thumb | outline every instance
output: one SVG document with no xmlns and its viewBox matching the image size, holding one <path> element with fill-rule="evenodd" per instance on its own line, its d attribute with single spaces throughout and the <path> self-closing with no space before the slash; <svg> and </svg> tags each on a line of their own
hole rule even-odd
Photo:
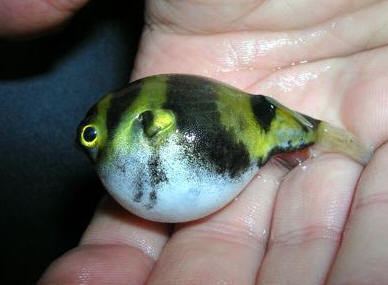
<svg viewBox="0 0 388 285">
<path fill-rule="evenodd" d="M 56 28 L 68 19 L 80 8 L 87 3 L 88 0 L 0 0 L 0 37 L 9 37 L 26 36 L 43 32 Z"/>
</svg>

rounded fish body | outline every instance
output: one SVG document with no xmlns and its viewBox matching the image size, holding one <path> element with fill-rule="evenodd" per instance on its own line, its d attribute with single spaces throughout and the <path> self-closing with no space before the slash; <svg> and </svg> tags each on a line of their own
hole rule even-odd
<svg viewBox="0 0 388 285">
<path fill-rule="evenodd" d="M 133 82 L 123 89 L 105 96 L 92 107 L 78 128 L 78 140 L 94 164 L 101 180 L 109 192 L 124 208 L 145 219 L 162 222 L 181 222 L 193 220 L 206 216 L 223 207 L 236 197 L 255 175 L 260 167 L 264 164 L 275 154 L 298 150 L 320 141 L 346 152 L 357 159 L 365 155 L 351 135 L 319 121 L 290 110 L 271 99 L 261 95 L 252 95 L 216 81 L 202 77 L 190 75 L 156 75 Z M 349 144 L 356 145 L 350 152 Z M 329 134 L 336 133 L 337 139 Z"/>
</svg>

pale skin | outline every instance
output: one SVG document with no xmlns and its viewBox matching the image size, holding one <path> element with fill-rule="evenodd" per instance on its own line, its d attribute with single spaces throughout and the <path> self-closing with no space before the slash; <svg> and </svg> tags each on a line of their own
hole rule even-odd
<svg viewBox="0 0 388 285">
<path fill-rule="evenodd" d="M 317 1 L 309 0 L 288 1 L 218 0 L 163 1 L 149 0 L 147 4 L 147 20 L 133 73 L 133 79 L 159 73 L 195 73 L 219 79 L 250 92 L 270 95 L 291 108 L 350 130 L 366 144 L 374 148 L 374 155 L 365 167 L 340 154 L 322 154 L 289 171 L 273 163 L 268 164 L 235 201 L 219 212 L 199 221 L 173 226 L 145 221 L 130 214 L 108 198 L 102 202 L 78 246 L 51 264 L 39 284 L 325 284 L 383 284 L 388 282 L 388 188 L 387 184 L 388 148 L 388 2 L 368 0 Z M 4 36 L 24 35 L 51 28 L 69 18 L 85 1 L 26 0 L 0 0 L 0 33 Z M 36 8 L 26 14 L 25 2 Z M 42 20 L 40 6 L 48 16 Z M 23 14 L 29 17 L 10 17 Z"/>
</svg>

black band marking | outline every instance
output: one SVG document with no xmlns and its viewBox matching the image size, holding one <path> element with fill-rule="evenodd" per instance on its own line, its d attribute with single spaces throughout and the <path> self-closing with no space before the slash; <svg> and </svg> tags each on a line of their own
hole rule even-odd
<svg viewBox="0 0 388 285">
<path fill-rule="evenodd" d="M 216 104 L 217 96 L 215 83 L 202 77 L 177 75 L 169 77 L 167 88 L 167 101 L 163 107 L 174 111 L 177 119 L 177 128 L 181 134 L 195 137 L 194 141 L 189 141 L 185 140 L 181 142 L 186 148 L 190 160 L 201 163 L 203 166 L 220 174 L 226 174 L 233 178 L 237 177 L 245 171 L 250 166 L 250 160 L 248 151 L 243 143 L 235 141 L 234 136 L 227 131 L 220 121 L 220 115 Z"/>
<path fill-rule="evenodd" d="M 266 100 L 264 96 L 260 95 L 251 95 L 250 99 L 251 101 L 252 110 L 256 120 L 264 130 L 266 132 L 270 131 L 271 124 L 276 114 L 276 109 L 277 107 Z"/>
<path fill-rule="evenodd" d="M 156 153 L 152 155 L 148 162 L 148 172 L 150 177 L 150 181 L 151 185 L 153 188 L 159 184 L 168 181 L 168 179 L 164 170 L 161 163 L 159 154 L 157 153 Z"/>
<path fill-rule="evenodd" d="M 167 176 L 164 169 L 163 168 L 160 158 L 159 153 L 155 152 L 150 158 L 148 162 L 148 173 L 152 190 L 149 195 L 149 203 L 145 205 L 146 209 L 151 209 L 156 205 L 157 201 L 157 191 L 159 187 L 158 186 L 159 184 L 167 182 L 168 180 Z"/>
<path fill-rule="evenodd" d="M 127 109 L 133 102 L 137 97 L 142 88 L 143 82 L 142 80 L 137 80 L 139 81 L 131 82 L 129 86 L 118 91 L 113 94 L 111 99 L 110 106 L 107 112 L 107 126 L 108 136 L 111 137 L 114 135 L 112 131 L 116 129 L 120 122 L 122 117 Z"/>
</svg>

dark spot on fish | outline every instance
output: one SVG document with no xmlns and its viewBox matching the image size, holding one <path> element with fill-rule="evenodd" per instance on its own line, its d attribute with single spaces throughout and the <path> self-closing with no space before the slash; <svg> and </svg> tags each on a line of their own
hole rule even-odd
<svg viewBox="0 0 388 285">
<path fill-rule="evenodd" d="M 135 194 L 133 200 L 133 201 L 137 203 L 141 202 L 142 198 L 144 194 L 145 193 L 141 190 L 137 189 L 135 190 Z"/>
<path fill-rule="evenodd" d="M 149 196 L 150 200 L 151 201 L 156 201 L 157 199 L 156 191 L 152 191 L 150 194 L 150 198 Z"/>
<path fill-rule="evenodd" d="M 252 95 L 250 98 L 251 102 L 252 110 L 256 120 L 264 130 L 266 132 L 270 131 L 271 124 L 276 114 L 276 109 L 277 107 L 265 99 L 265 97 L 260 95 Z"/>
<path fill-rule="evenodd" d="M 125 163 L 121 163 L 123 164 L 117 164 L 117 169 L 124 174 L 126 173 L 126 170 Z"/>
<path fill-rule="evenodd" d="M 157 201 L 157 194 L 155 190 L 153 191 L 151 191 L 149 195 L 149 203 L 145 205 L 146 209 L 149 210 L 151 209 L 156 205 Z"/>
<path fill-rule="evenodd" d="M 144 180 L 144 175 L 143 171 L 138 171 L 136 175 L 135 176 L 135 184 L 133 185 L 134 189 L 133 193 L 133 201 L 137 203 L 139 203 L 141 202 L 144 195 L 144 183 L 143 178 Z"/>
<path fill-rule="evenodd" d="M 161 164 L 160 157 L 158 153 L 156 153 L 152 155 L 148 162 L 148 166 L 150 181 L 151 186 L 154 187 L 163 182 L 169 181 L 168 180 L 166 174 Z"/>
</svg>

